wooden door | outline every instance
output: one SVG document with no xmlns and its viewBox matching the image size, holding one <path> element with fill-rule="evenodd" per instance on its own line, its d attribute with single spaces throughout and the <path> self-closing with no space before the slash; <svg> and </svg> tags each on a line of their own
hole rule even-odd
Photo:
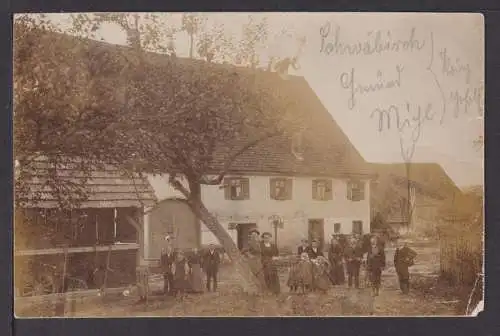
<svg viewBox="0 0 500 336">
<path fill-rule="evenodd" d="M 324 220 L 322 219 L 311 219 L 310 221 L 309 219 L 309 224 L 308 231 L 309 241 L 313 241 L 311 240 L 316 239 L 319 241 L 320 247 L 322 250 L 324 246 Z"/>
</svg>

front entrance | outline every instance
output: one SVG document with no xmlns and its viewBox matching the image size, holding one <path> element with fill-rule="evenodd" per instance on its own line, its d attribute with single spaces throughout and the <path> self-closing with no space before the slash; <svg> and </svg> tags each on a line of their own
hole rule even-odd
<svg viewBox="0 0 500 336">
<path fill-rule="evenodd" d="M 248 247 L 249 234 L 252 229 L 256 229 L 258 224 L 254 223 L 239 223 L 236 225 L 237 235 L 237 248 L 241 250 Z"/>
<path fill-rule="evenodd" d="M 318 240 L 320 245 L 320 249 L 324 249 L 324 220 L 322 219 L 310 219 L 308 223 L 308 233 L 309 241 L 313 241 L 311 240 L 316 239 Z"/>
</svg>

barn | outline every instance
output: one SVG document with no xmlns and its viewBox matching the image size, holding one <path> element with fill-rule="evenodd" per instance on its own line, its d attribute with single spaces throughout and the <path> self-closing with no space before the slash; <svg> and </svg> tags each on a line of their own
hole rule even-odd
<svg viewBox="0 0 500 336">
<path fill-rule="evenodd" d="M 45 156 L 39 156 L 30 163 L 29 168 L 25 167 L 17 168 L 23 171 L 15 179 L 24 186 L 24 192 L 17 193 L 14 223 L 14 259 L 16 296 L 30 296 L 48 294 L 75 289 L 88 289 L 106 287 L 117 287 L 135 282 L 136 266 L 143 257 L 143 215 L 145 208 L 153 206 L 156 199 L 147 180 L 135 176 L 125 175 L 115 167 L 105 164 L 99 164 L 87 172 L 81 171 L 78 160 L 71 159 L 57 162 Z M 81 199 L 79 206 L 66 208 L 60 206 L 62 200 L 57 198 L 58 193 L 50 192 L 50 188 L 74 188 L 65 195 Z M 56 186 L 49 184 L 48 173 L 60 182 Z M 83 190 L 86 196 L 78 195 Z M 77 189 L 78 184 L 82 190 Z"/>
</svg>

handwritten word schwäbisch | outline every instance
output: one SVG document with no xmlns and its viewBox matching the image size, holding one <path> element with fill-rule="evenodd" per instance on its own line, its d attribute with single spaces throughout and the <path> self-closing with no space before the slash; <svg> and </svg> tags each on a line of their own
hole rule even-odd
<svg viewBox="0 0 500 336">
<path fill-rule="evenodd" d="M 352 43 L 347 42 L 342 40 L 341 31 L 341 27 L 336 24 L 333 28 L 331 22 L 326 22 L 320 29 L 321 42 L 320 53 L 327 55 L 365 56 L 375 55 L 379 55 L 387 53 L 408 52 L 417 52 L 425 47 L 425 40 L 420 40 L 416 38 L 416 28 L 410 29 L 408 37 L 404 39 L 393 39 L 391 31 L 382 31 L 380 30 L 368 32 L 367 37 L 363 40 Z"/>
</svg>

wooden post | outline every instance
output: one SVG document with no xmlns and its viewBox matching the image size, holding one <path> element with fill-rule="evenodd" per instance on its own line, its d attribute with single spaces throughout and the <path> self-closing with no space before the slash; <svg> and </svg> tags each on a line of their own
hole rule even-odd
<svg viewBox="0 0 500 336">
<path fill-rule="evenodd" d="M 101 292 L 104 298 L 106 296 L 107 284 L 108 273 L 110 264 L 110 259 L 113 245 L 109 245 L 109 248 L 107 256 L 106 267 L 104 275 L 103 287 L 101 288 Z"/>
<path fill-rule="evenodd" d="M 64 248 L 64 259 L 62 276 L 62 280 L 61 282 L 62 286 L 62 291 L 61 296 L 57 296 L 56 300 L 55 309 L 55 316 L 65 316 L 66 296 L 66 292 L 65 287 L 66 283 L 65 281 L 67 269 L 67 266 L 68 250 L 66 245 Z M 60 291 L 56 291 L 57 294 Z"/>
<path fill-rule="evenodd" d="M 275 245 L 278 246 L 278 224 L 276 219 L 273 223 L 274 225 L 274 229 L 275 241 Z"/>
</svg>

